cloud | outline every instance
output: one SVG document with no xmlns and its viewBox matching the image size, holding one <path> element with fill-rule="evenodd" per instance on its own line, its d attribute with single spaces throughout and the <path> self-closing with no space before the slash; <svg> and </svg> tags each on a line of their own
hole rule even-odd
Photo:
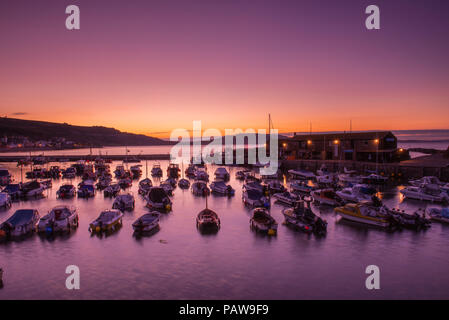
<svg viewBox="0 0 449 320">
<path fill-rule="evenodd" d="M 28 113 L 26 112 L 14 112 L 16 113 L 12 113 L 11 115 L 16 116 L 28 115 Z"/>
</svg>

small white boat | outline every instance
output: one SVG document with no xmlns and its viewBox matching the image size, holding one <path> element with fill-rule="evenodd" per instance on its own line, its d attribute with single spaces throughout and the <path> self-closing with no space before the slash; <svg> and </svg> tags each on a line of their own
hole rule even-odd
<svg viewBox="0 0 449 320">
<path fill-rule="evenodd" d="M 151 175 L 155 177 L 162 177 L 163 173 L 162 169 L 161 168 L 160 164 L 156 163 L 158 164 L 154 164 L 151 171 Z"/>
<path fill-rule="evenodd" d="M 15 212 L 12 216 L 0 225 L 0 241 L 23 236 L 31 233 L 36 231 L 37 225 L 39 221 L 39 214 L 37 210 L 31 209 L 20 209 Z"/>
<path fill-rule="evenodd" d="M 62 171 L 62 177 L 65 179 L 74 179 L 76 176 L 76 169 L 74 167 L 70 167 Z"/>
<path fill-rule="evenodd" d="M 354 173 L 342 173 L 344 174 L 339 174 L 338 177 L 339 182 L 343 183 L 344 184 L 358 184 L 362 182 L 362 178 Z"/>
<path fill-rule="evenodd" d="M 9 194 L 4 192 L 1 192 L 0 195 L 0 208 L 10 208 L 12 204 L 12 202 L 11 198 Z"/>
<path fill-rule="evenodd" d="M 287 192 L 273 194 L 275 195 L 271 196 L 277 200 L 277 202 L 279 202 L 285 204 L 289 206 L 292 206 L 297 202 L 301 200 L 301 198 L 299 195 L 287 191 Z"/>
<path fill-rule="evenodd" d="M 156 211 L 152 211 L 152 212 L 145 214 L 136 220 L 132 225 L 133 229 L 135 233 L 140 234 L 149 233 L 158 229 L 159 227 L 160 213 Z"/>
<path fill-rule="evenodd" d="M 323 189 L 315 190 L 311 192 L 311 196 L 312 196 L 314 201 L 318 203 L 333 206 L 337 206 L 342 204 L 342 200 L 338 197 L 333 189 L 329 188 L 325 189 Z"/>
<path fill-rule="evenodd" d="M 122 194 L 117 196 L 114 201 L 112 207 L 113 209 L 117 209 L 122 211 L 129 210 L 133 210 L 135 207 L 135 201 L 134 196 L 130 193 L 126 194 Z"/>
<path fill-rule="evenodd" d="M 109 186 L 111 184 L 112 180 L 112 179 L 107 177 L 104 177 L 100 178 L 98 183 L 96 184 L 96 188 L 99 190 L 103 190 Z"/>
<path fill-rule="evenodd" d="M 441 190 L 438 185 L 428 184 L 421 187 L 417 187 L 413 186 L 407 187 L 399 191 L 407 198 L 414 199 L 423 201 L 438 202 L 449 202 L 449 194 Z"/>
<path fill-rule="evenodd" d="M 307 183 L 307 181 L 295 180 L 297 181 L 292 181 L 290 184 L 290 189 L 292 192 L 296 192 L 300 193 L 309 194 L 313 191 L 318 189 L 318 185 L 317 187 L 316 185 Z"/>
<path fill-rule="evenodd" d="M 22 196 L 21 184 L 8 184 L 2 191 L 3 193 L 7 193 L 11 198 L 13 200 L 17 200 L 21 198 Z"/>
<path fill-rule="evenodd" d="M 254 181 L 246 182 L 245 183 L 242 188 L 244 190 L 255 190 L 264 194 L 264 195 L 268 195 L 268 193 L 267 186 L 264 185 L 258 180 Z"/>
<path fill-rule="evenodd" d="M 134 165 L 130 167 L 130 171 L 133 179 L 138 179 L 142 174 L 141 165 Z"/>
<path fill-rule="evenodd" d="M 377 193 L 377 190 L 375 189 L 362 184 L 357 184 L 352 187 L 345 188 L 336 192 L 336 195 L 345 201 L 357 203 L 363 201 L 371 201 L 372 197 Z"/>
<path fill-rule="evenodd" d="M 203 170 L 197 170 L 196 172 L 195 179 L 198 180 L 204 181 L 207 182 L 209 181 L 209 176 L 207 172 Z"/>
<path fill-rule="evenodd" d="M 235 190 L 233 189 L 231 185 L 227 185 L 224 181 L 215 181 L 210 184 L 210 188 L 213 193 L 221 195 L 232 196 L 235 194 Z"/>
<path fill-rule="evenodd" d="M 210 194 L 210 190 L 208 187 L 206 182 L 201 180 L 197 181 L 195 181 L 192 185 L 191 189 L 192 193 L 196 196 L 206 196 Z"/>
<path fill-rule="evenodd" d="M 29 182 L 28 182 L 21 185 L 21 190 L 22 196 L 27 197 L 25 198 L 42 197 L 43 193 L 45 189 L 38 181 L 34 180 Z"/>
<path fill-rule="evenodd" d="M 168 212 L 172 209 L 171 207 L 172 203 L 169 197 L 163 188 L 159 187 L 152 187 L 148 193 L 145 198 L 147 200 L 147 204 L 146 206 L 151 210 L 155 210 L 163 212 Z"/>
<path fill-rule="evenodd" d="M 226 181 L 230 179 L 230 176 L 228 171 L 224 167 L 220 167 L 216 169 L 214 175 L 216 180 L 222 180 Z"/>
<path fill-rule="evenodd" d="M 78 222 L 79 218 L 75 208 L 66 206 L 57 206 L 51 210 L 48 214 L 41 218 L 38 225 L 38 232 L 54 233 L 59 232 L 65 232 L 69 231 L 73 228 L 78 227 Z"/>
<path fill-rule="evenodd" d="M 316 175 L 312 172 L 305 170 L 296 170 L 290 169 L 292 170 L 288 170 L 288 172 L 290 176 L 290 178 L 295 180 L 299 179 L 306 180 L 312 180 L 316 178 Z"/>
<path fill-rule="evenodd" d="M 119 184 L 113 184 L 104 189 L 103 194 L 104 192 L 104 197 L 116 197 L 119 193 L 121 189 Z"/>
<path fill-rule="evenodd" d="M 426 209 L 426 213 L 430 218 L 432 220 L 437 221 L 443 223 L 449 224 L 449 208 L 428 208 Z"/>
<path fill-rule="evenodd" d="M 413 186 L 420 187 L 426 185 L 435 185 L 442 186 L 444 183 L 441 182 L 437 177 L 433 176 L 425 176 L 419 179 L 409 181 L 409 184 Z"/>
<path fill-rule="evenodd" d="M 145 179 L 144 179 L 139 182 L 139 186 L 138 193 L 142 195 L 146 195 L 150 189 L 153 185 L 151 179 L 147 178 Z"/>
<path fill-rule="evenodd" d="M 171 182 L 167 180 L 160 182 L 160 187 L 164 189 L 167 194 L 167 195 L 172 196 L 174 188 Z"/>
<path fill-rule="evenodd" d="M 185 171 L 185 175 L 188 177 L 195 177 L 195 175 L 197 168 L 196 170 L 196 165 L 192 164 L 189 164 L 189 165 Z"/>
<path fill-rule="evenodd" d="M 132 182 L 131 178 L 127 177 L 123 178 L 118 181 L 119 186 L 123 189 L 126 189 L 131 187 L 132 186 Z"/>
<path fill-rule="evenodd" d="M 56 194 L 58 198 L 63 199 L 71 198 L 75 196 L 76 192 L 76 188 L 71 184 L 63 184 L 58 190 Z"/>
<path fill-rule="evenodd" d="M 269 208 L 270 206 L 270 201 L 260 190 L 254 189 L 244 189 L 242 195 L 242 199 L 245 205 L 251 207 L 264 207 Z"/>
<path fill-rule="evenodd" d="M 188 189 L 190 187 L 190 183 L 189 180 L 183 178 L 178 181 L 178 186 L 182 189 Z"/>
<path fill-rule="evenodd" d="M 275 220 L 269 213 L 267 209 L 263 208 L 255 208 L 253 211 L 252 217 L 250 220 L 250 225 L 251 229 L 256 230 L 254 231 L 266 233 L 269 235 L 276 235 L 278 226 L 278 224 Z"/>
<path fill-rule="evenodd" d="M 89 231 L 93 233 L 98 233 L 110 231 L 114 231 L 122 225 L 122 221 L 123 213 L 118 210 L 113 209 L 111 210 L 106 210 L 101 212 L 100 216 L 89 225 Z"/>
<path fill-rule="evenodd" d="M 79 198 L 90 198 L 95 196 L 94 180 L 87 180 L 85 181 L 84 181 L 79 184 L 77 193 Z"/>
</svg>

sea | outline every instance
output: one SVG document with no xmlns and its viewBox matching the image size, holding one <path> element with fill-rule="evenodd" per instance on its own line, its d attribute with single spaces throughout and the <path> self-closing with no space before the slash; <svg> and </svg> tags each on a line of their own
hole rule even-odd
<svg viewBox="0 0 449 320">
<path fill-rule="evenodd" d="M 0 223 L 6 220 L 18 209 L 27 208 L 37 209 L 42 217 L 54 207 L 62 204 L 76 207 L 80 221 L 79 227 L 70 234 L 53 238 L 37 235 L 21 240 L 0 244 L 0 266 L 4 271 L 0 299 L 282 299 L 449 299 L 449 226 L 433 222 L 430 229 L 423 231 L 406 230 L 391 232 L 347 222 L 336 215 L 331 207 L 313 205 L 313 211 L 328 222 L 328 234 L 321 238 L 303 233 L 284 225 L 282 211 L 285 207 L 272 199 L 270 212 L 279 224 L 277 236 L 270 237 L 255 233 L 250 227 L 251 210 L 242 203 L 242 182 L 235 179 L 236 167 L 228 167 L 231 176 L 230 183 L 237 192 L 231 198 L 212 195 L 208 198 L 208 207 L 217 212 L 221 220 L 221 229 L 214 235 L 204 235 L 198 232 L 195 221 L 197 214 L 206 207 L 205 198 L 194 196 L 190 190 L 175 189 L 173 197 L 173 212 L 162 215 L 159 232 L 147 237 L 134 237 L 131 224 L 140 216 L 148 212 L 145 201 L 138 193 L 138 182 L 134 181 L 129 191 L 137 199 L 134 211 L 124 213 L 122 228 L 108 236 L 93 236 L 88 230 L 89 224 L 105 209 L 111 208 L 113 199 L 106 199 L 100 191 L 91 199 L 58 200 L 55 193 L 61 185 L 67 183 L 78 184 L 81 180 L 54 180 L 52 188 L 45 191 L 45 198 L 13 203 L 12 208 L 0 210 Z M 410 212 L 438 205 L 403 198 L 399 191 L 404 185 L 383 187 L 379 195 L 387 206 Z M 447 142 L 431 142 L 427 135 L 420 136 L 403 133 L 400 147 L 437 147 L 446 150 Z M 78 266 L 80 271 L 80 290 L 66 289 L 66 268 L 71 265 Z M 366 268 L 372 264 L 379 267 L 380 290 L 368 290 L 365 284 L 367 277 Z M 134 154 L 152 152 L 161 154 L 167 147 L 128 147 Z M 21 180 L 20 170 L 15 163 L 2 163 L 13 175 L 16 182 Z M 125 151 L 125 147 L 101 148 L 102 154 Z M 143 178 L 147 175 L 146 164 L 150 170 L 156 162 L 143 163 Z M 164 178 L 168 161 L 158 161 L 164 172 Z M 217 167 L 211 164 L 207 169 L 211 177 Z M 72 163 L 49 163 L 66 167 Z M 122 162 L 115 162 L 110 165 L 112 170 Z M 285 177 L 281 181 L 288 187 L 290 182 Z M 158 185 L 161 180 L 153 179 L 153 184 Z M 65 152 L 84 152 L 81 150 L 70 150 Z"/>
</svg>

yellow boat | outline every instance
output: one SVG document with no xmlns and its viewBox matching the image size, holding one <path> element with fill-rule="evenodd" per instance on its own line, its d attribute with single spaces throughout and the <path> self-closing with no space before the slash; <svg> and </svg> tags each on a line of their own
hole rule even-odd
<svg viewBox="0 0 449 320">
<path fill-rule="evenodd" d="M 344 219 L 356 222 L 363 223 L 376 226 L 385 228 L 390 226 L 390 221 L 388 217 L 384 215 L 382 215 L 379 211 L 365 203 L 359 203 L 355 204 L 353 203 L 349 203 L 344 206 L 338 207 L 333 210 Z"/>
</svg>

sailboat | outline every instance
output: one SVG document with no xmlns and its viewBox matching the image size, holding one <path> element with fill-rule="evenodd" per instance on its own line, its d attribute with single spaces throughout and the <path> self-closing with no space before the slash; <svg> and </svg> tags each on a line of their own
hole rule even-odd
<svg viewBox="0 0 449 320">
<path fill-rule="evenodd" d="M 217 232 L 220 228 L 221 224 L 220 220 L 217 214 L 212 210 L 208 208 L 208 196 L 206 193 L 206 208 L 199 213 L 196 219 L 196 225 L 198 230 L 202 233 L 212 232 L 213 233 Z"/>
</svg>

